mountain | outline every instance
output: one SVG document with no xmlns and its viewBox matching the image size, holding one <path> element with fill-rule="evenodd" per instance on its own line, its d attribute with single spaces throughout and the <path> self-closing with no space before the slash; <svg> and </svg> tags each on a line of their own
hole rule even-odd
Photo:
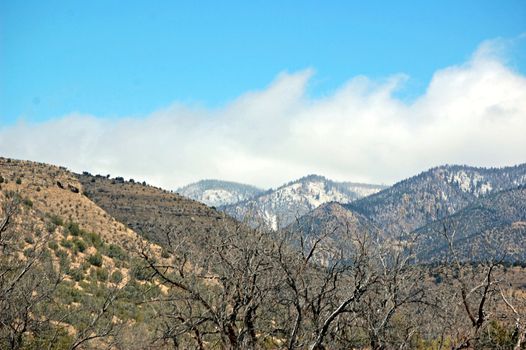
<svg viewBox="0 0 526 350">
<path fill-rule="evenodd" d="M 459 257 L 465 260 L 482 259 L 493 256 L 497 256 L 509 262 L 515 262 L 526 261 L 526 203 L 526 185 L 503 191 L 479 199 L 472 204 L 454 214 L 418 229 L 411 235 L 418 235 L 419 256 L 421 261 L 433 261 L 450 255 L 445 234 L 449 236 Z"/>
<path fill-rule="evenodd" d="M 487 195 L 526 184 L 526 163 L 518 166 L 499 168 L 479 168 L 466 166 L 450 165 L 437 167 L 400 182 L 391 187 L 372 195 L 345 205 L 347 209 L 363 215 L 368 218 L 390 235 L 397 235 L 413 231 L 433 221 L 455 213 Z"/>
<path fill-rule="evenodd" d="M 250 199 L 265 191 L 254 186 L 233 182 L 217 180 L 202 180 L 195 183 L 190 184 L 180 188 L 176 192 L 184 196 L 203 203 L 209 206 L 217 207 L 232 204 Z"/>
<path fill-rule="evenodd" d="M 36 162 L 23 161 L 0 157 L 0 187 L 5 193 L 14 192 L 18 196 L 25 199 L 24 203 L 32 210 L 25 213 L 28 214 L 27 220 L 35 220 L 39 222 L 46 222 L 50 220 L 76 224 L 82 229 L 89 232 L 95 233 L 108 242 L 117 243 L 129 249 L 137 246 L 141 239 L 137 234 L 110 215 L 103 209 L 84 195 L 86 190 L 75 174 L 65 168 Z"/>
<path fill-rule="evenodd" d="M 240 221 L 247 219 L 250 225 L 255 226 L 263 225 L 274 230 L 285 227 L 293 222 L 298 218 L 321 205 L 328 202 L 348 203 L 362 197 L 364 194 L 382 190 L 384 186 L 376 185 L 349 183 L 344 183 L 332 181 L 322 176 L 314 175 L 309 175 L 298 180 L 290 182 L 274 190 L 270 190 L 255 197 L 255 198 L 231 205 L 224 206 L 219 208 Z"/>
</svg>

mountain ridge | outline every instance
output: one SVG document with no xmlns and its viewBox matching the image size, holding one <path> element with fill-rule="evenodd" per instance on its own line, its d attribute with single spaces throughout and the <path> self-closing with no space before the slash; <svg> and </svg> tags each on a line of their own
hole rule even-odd
<svg viewBox="0 0 526 350">
<path fill-rule="evenodd" d="M 474 202 L 478 198 L 485 195 L 521 185 L 526 183 L 526 163 L 513 166 L 498 168 L 487 168 L 458 165 L 446 165 L 435 167 L 407 179 L 403 180 L 384 190 L 346 205 L 347 209 L 356 211 L 371 219 L 389 233 L 393 234 L 397 232 L 410 232 L 434 220 L 450 215 Z"/>
<path fill-rule="evenodd" d="M 184 196 L 201 202 L 207 205 L 217 207 L 225 205 L 232 204 L 246 200 L 265 191 L 255 186 L 236 182 L 213 179 L 205 179 L 197 182 L 186 185 L 177 189 L 176 192 Z"/>
</svg>

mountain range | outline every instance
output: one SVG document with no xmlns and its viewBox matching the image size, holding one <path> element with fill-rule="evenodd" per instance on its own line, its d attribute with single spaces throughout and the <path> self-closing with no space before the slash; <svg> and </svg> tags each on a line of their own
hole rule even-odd
<svg viewBox="0 0 526 350">
<path fill-rule="evenodd" d="M 336 182 L 319 175 L 309 175 L 281 186 L 276 189 L 271 189 L 252 198 L 244 201 L 220 207 L 220 209 L 240 221 L 247 220 L 249 225 L 254 227 L 261 226 L 275 230 L 286 227 L 305 214 L 325 203 L 331 202 L 348 203 L 362 197 L 382 190 L 386 186 L 345 182 Z"/>
<path fill-rule="evenodd" d="M 206 193 L 221 193 L 225 199 L 231 199 L 230 203 L 218 206 L 220 210 L 240 221 L 244 221 L 252 227 L 261 227 L 273 230 L 284 229 L 301 232 L 307 243 L 325 235 L 324 243 L 325 249 L 347 250 L 353 248 L 349 244 L 353 232 L 371 232 L 379 239 L 402 240 L 418 235 L 420 257 L 429 262 L 446 256 L 444 237 L 440 234 L 446 222 L 461 232 L 454 237 L 464 258 L 482 258 L 490 254 L 484 251 L 490 247 L 502 246 L 504 242 L 519 242 L 506 245 L 510 251 L 506 259 L 520 262 L 525 257 L 521 250 L 524 234 L 524 198 L 520 195 L 526 182 L 526 163 L 515 166 L 500 168 L 485 168 L 457 165 L 446 165 L 432 168 L 417 175 L 399 182 L 390 187 L 375 185 L 332 181 L 322 176 L 310 175 L 271 190 L 263 191 L 250 186 L 227 182 L 206 180 L 186 187 L 181 193 L 191 193 L 190 197 L 206 203 Z M 470 243 L 474 241 L 471 253 L 466 253 Z M 224 199 L 215 204 L 230 202 Z M 508 241 L 507 236 L 515 238 Z"/>
<path fill-rule="evenodd" d="M 526 214 L 523 187 L 526 183 L 526 164 L 502 168 L 478 168 L 466 166 L 440 166 L 421 173 L 374 194 L 346 204 L 336 203 L 325 204 L 305 215 L 300 222 L 321 223 L 314 226 L 317 232 L 325 232 L 340 224 L 342 218 L 358 216 L 370 226 L 380 229 L 384 238 L 394 240 L 406 239 L 415 235 L 423 235 L 418 249 L 428 253 L 422 255 L 431 260 L 434 255 L 444 256 L 444 242 L 440 233 L 445 222 L 458 228 L 463 233 L 455 235 L 454 240 L 463 240 L 464 247 L 477 236 L 487 236 L 489 232 L 493 232 L 493 236 L 506 241 L 510 250 L 523 249 L 524 232 L 522 223 Z M 471 253 L 471 258 L 481 258 L 486 254 L 481 248 Z M 312 235 L 308 224 L 300 227 L 305 236 Z M 522 254 L 513 253 L 507 257 L 511 260 L 519 260 L 523 258 Z M 513 240 L 505 239 L 505 232 L 510 233 Z M 299 227 L 293 225 L 288 228 L 296 231 Z M 339 214 L 326 216 L 327 211 Z"/>
</svg>

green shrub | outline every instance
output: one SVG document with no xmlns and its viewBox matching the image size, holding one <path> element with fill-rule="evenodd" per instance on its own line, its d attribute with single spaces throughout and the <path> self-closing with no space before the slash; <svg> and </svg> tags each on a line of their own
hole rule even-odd
<svg viewBox="0 0 526 350">
<path fill-rule="evenodd" d="M 82 232 L 78 224 L 79 223 L 69 222 L 67 226 L 69 233 L 74 236 L 79 236 L 81 233 Z"/>
<path fill-rule="evenodd" d="M 21 178 L 17 178 L 16 183 L 18 185 L 22 184 L 22 182 Z"/>
<path fill-rule="evenodd" d="M 60 243 L 64 248 L 71 249 L 73 248 L 74 244 L 72 241 L 68 240 L 65 238 L 63 238 Z"/>
<path fill-rule="evenodd" d="M 107 269 L 103 268 L 98 268 L 96 271 L 96 276 L 98 281 L 100 281 L 104 282 L 108 280 L 109 274 Z"/>
<path fill-rule="evenodd" d="M 70 270 L 68 274 L 76 281 L 78 282 L 83 280 L 84 278 L 84 271 L 80 268 L 76 268 L 78 269 L 74 269 Z"/>
<path fill-rule="evenodd" d="M 64 223 L 62 218 L 61 218 L 57 215 L 51 215 L 50 218 L 51 221 L 54 225 L 59 226 L 63 226 Z"/>
<path fill-rule="evenodd" d="M 90 269 L 89 271 L 90 281 L 96 282 L 97 281 L 97 277 L 96 273 L 97 275 L 96 269 Z"/>
<path fill-rule="evenodd" d="M 83 252 L 86 250 L 87 246 L 85 242 L 79 239 L 74 239 L 74 243 L 75 245 L 76 251 Z"/>
<path fill-rule="evenodd" d="M 127 258 L 127 255 L 125 251 L 119 246 L 114 244 L 110 244 L 107 250 L 107 256 L 113 259 L 124 260 Z"/>
<path fill-rule="evenodd" d="M 67 273 L 68 273 L 70 269 L 70 265 L 71 261 L 69 257 L 65 251 L 64 250 L 60 250 L 55 253 L 59 252 L 59 263 L 61 268 Z"/>
<path fill-rule="evenodd" d="M 48 247 L 54 251 L 56 251 L 58 248 L 58 244 L 54 241 L 49 241 L 48 243 Z"/>
<path fill-rule="evenodd" d="M 23 201 L 23 203 L 25 206 L 29 208 L 33 207 L 33 203 L 29 198 L 25 198 Z"/>
<path fill-rule="evenodd" d="M 486 349 L 513 349 L 515 341 L 514 340 L 513 327 L 508 327 L 492 319 L 489 324 L 486 331 L 477 339 L 477 348 Z"/>
<path fill-rule="evenodd" d="M 117 270 L 113 272 L 110 279 L 111 282 L 116 284 L 120 283 L 123 279 L 123 277 L 122 273 L 118 270 Z"/>
<path fill-rule="evenodd" d="M 34 337 L 28 337 L 24 339 L 24 349 L 31 350 L 44 349 L 55 350 L 59 350 L 68 349 L 73 341 L 73 337 L 69 334 L 66 328 L 60 327 L 57 326 L 43 329 L 38 332 L 38 336 Z"/>
<path fill-rule="evenodd" d="M 58 225 L 56 225 L 51 222 L 48 222 L 45 224 L 47 232 L 52 233 L 54 232 L 57 226 Z"/>
<path fill-rule="evenodd" d="M 83 261 L 80 266 L 81 269 L 85 272 L 92 266 L 89 261 Z"/>
<path fill-rule="evenodd" d="M 42 252 L 42 256 L 41 256 L 43 261 L 51 262 L 52 261 L 51 252 L 49 249 L 44 249 Z"/>
<path fill-rule="evenodd" d="M 34 250 L 33 248 L 28 248 L 24 250 L 23 253 L 26 257 L 30 257 L 34 256 L 35 251 Z"/>
<path fill-rule="evenodd" d="M 68 257 L 66 256 L 68 255 L 66 251 L 62 249 L 59 249 L 55 251 L 55 255 L 60 258 L 63 256 L 64 256 Z"/>
<path fill-rule="evenodd" d="M 74 288 L 74 282 L 62 281 L 63 282 L 59 284 L 57 288 L 57 296 L 62 303 L 66 304 L 70 304 L 73 302 L 79 303 L 81 301 L 81 297 L 82 297 L 81 293 L 78 289 Z"/>
<path fill-rule="evenodd" d="M 91 255 L 88 257 L 88 261 L 91 265 L 99 267 L 101 267 L 103 262 L 102 257 L 100 254 L 101 253 L 97 253 L 93 255 Z"/>
<path fill-rule="evenodd" d="M 131 277 L 136 278 L 134 279 L 145 281 L 143 280 L 148 280 L 151 276 L 152 274 L 149 268 L 145 263 L 137 259 L 132 262 L 132 265 L 130 269 L 130 273 Z"/>
<path fill-rule="evenodd" d="M 87 243 L 97 248 L 98 248 L 102 247 L 104 243 L 102 239 L 98 234 L 90 232 L 88 232 L 82 231 L 83 237 Z"/>
</svg>

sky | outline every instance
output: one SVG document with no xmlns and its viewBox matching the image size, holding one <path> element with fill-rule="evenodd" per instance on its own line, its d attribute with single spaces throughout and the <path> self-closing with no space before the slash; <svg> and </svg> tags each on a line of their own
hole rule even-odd
<svg viewBox="0 0 526 350">
<path fill-rule="evenodd" d="M 451 1 L 429 2 L 403 1 L 253 1 L 249 2 L 121 1 L 0 1 L 0 155 L 64 165 L 73 170 L 129 177 L 172 189 L 203 178 L 219 178 L 271 188 L 313 172 L 337 180 L 391 184 L 433 166 L 450 163 L 484 166 L 503 166 L 526 162 L 526 1 Z"/>
</svg>

